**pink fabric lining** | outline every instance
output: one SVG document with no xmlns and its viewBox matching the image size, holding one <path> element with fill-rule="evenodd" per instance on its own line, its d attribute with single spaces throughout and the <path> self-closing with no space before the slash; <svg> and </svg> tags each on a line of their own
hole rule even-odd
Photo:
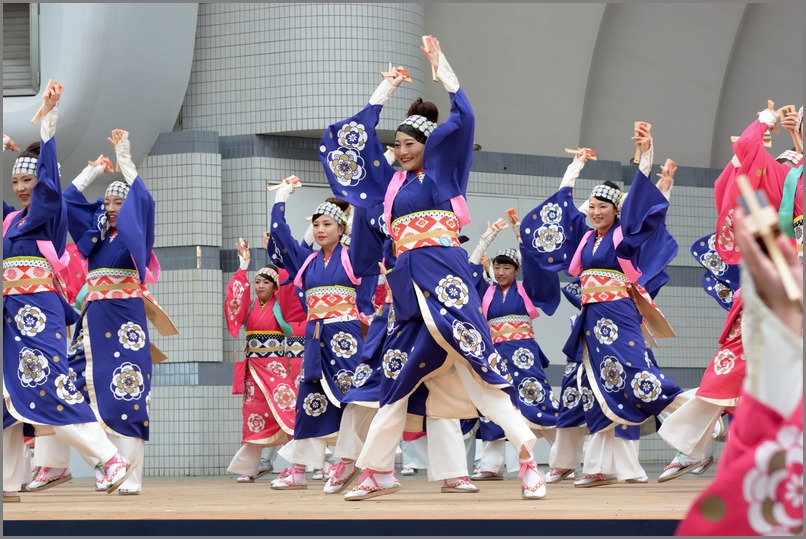
<svg viewBox="0 0 806 539">
<path fill-rule="evenodd" d="M 361 284 L 362 279 L 355 276 L 349 257 L 348 249 L 342 247 L 340 258 L 341 258 L 341 262 L 348 277 L 353 284 L 357 286 Z M 308 266 L 319 253 L 320 252 L 313 252 L 305 261 L 297 273 L 293 282 L 295 286 L 301 289 L 303 288 L 302 280 L 302 276 L 305 270 Z"/>
<path fill-rule="evenodd" d="M 582 250 L 592 235 L 594 234 L 595 230 L 589 230 L 583 237 L 577 248 L 570 264 L 568 272 L 573 276 L 579 276 L 581 272 L 581 260 Z M 642 273 L 639 269 L 635 268 L 629 260 L 617 256 L 620 267 L 629 280 L 635 283 L 641 277 Z M 623 239 L 623 232 L 620 225 L 614 230 L 613 239 L 614 247 L 617 247 Z"/>
<path fill-rule="evenodd" d="M 392 214 L 392 209 L 394 201 L 406 177 L 406 172 L 397 171 L 393 176 L 387 189 L 384 199 L 384 216 L 387 227 L 391 230 Z M 471 222 L 467 201 L 463 195 L 457 195 L 450 200 L 452 209 L 458 220 L 461 228 Z"/>
<path fill-rule="evenodd" d="M 51 265 L 55 273 L 58 273 L 67 267 L 69 260 L 69 255 L 66 250 L 61 257 L 58 257 L 53 244 L 51 240 L 36 240 L 37 246 L 43 255 Z M 22 212 L 22 209 L 14 212 L 9 213 L 4 220 L 3 225 L 3 236 L 5 236 L 15 216 Z"/>
</svg>

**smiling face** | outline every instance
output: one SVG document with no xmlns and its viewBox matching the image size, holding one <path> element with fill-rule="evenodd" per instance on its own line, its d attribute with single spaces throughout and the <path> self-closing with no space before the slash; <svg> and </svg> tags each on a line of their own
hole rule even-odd
<svg viewBox="0 0 806 539">
<path fill-rule="evenodd" d="M 614 204 L 610 202 L 604 201 L 591 197 L 589 200 L 588 217 L 599 234 L 605 234 L 613 225 L 618 212 Z"/>
<path fill-rule="evenodd" d="M 340 225 L 331 217 L 327 215 L 321 215 L 313 221 L 313 231 L 315 240 L 319 246 L 328 251 L 332 250 L 339 243 L 340 237 L 345 232 L 345 227 Z"/>
<path fill-rule="evenodd" d="M 405 171 L 415 171 L 423 168 L 423 158 L 425 145 L 414 138 L 412 136 L 401 131 L 398 131 L 395 138 L 394 155 L 397 160 Z"/>
<path fill-rule="evenodd" d="M 124 202 L 124 199 L 117 196 L 111 195 L 104 198 L 104 206 L 107 213 L 107 217 L 110 227 L 115 228 L 116 226 L 116 219 L 120 209 Z"/>
<path fill-rule="evenodd" d="M 257 275 L 255 278 L 255 291 L 258 298 L 263 304 L 270 300 L 276 290 L 276 286 L 273 281 L 270 280 L 261 275 Z"/>
<path fill-rule="evenodd" d="M 12 186 L 15 194 L 25 209 L 29 208 L 33 189 L 37 181 L 37 179 L 35 175 L 28 173 L 17 173 L 12 176 Z"/>
<path fill-rule="evenodd" d="M 493 268 L 495 279 L 502 289 L 505 289 L 512 285 L 518 272 L 518 268 L 512 264 L 504 263 L 494 263 Z"/>
</svg>

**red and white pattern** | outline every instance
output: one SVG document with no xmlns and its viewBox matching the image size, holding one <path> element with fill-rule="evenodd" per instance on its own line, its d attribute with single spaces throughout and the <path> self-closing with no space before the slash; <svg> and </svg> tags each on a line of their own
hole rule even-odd
<svg viewBox="0 0 806 539">
<path fill-rule="evenodd" d="M 459 247 L 461 244 L 458 238 L 459 234 L 459 221 L 453 212 L 440 210 L 429 210 L 405 215 L 393 220 L 391 235 L 394 241 L 396 256 L 400 256 L 404 252 L 418 248 L 432 246 Z"/>
<path fill-rule="evenodd" d="M 356 306 L 356 293 L 355 289 L 344 287 L 336 286 L 334 287 L 314 287 L 306 291 L 306 301 L 308 309 L 307 321 L 348 316 L 357 318 L 358 312 Z"/>
<path fill-rule="evenodd" d="M 88 292 L 85 298 L 85 302 L 109 299 L 125 299 L 142 297 L 142 293 L 140 285 L 140 281 L 136 270 L 116 269 L 91 270 L 87 275 Z"/>
<path fill-rule="evenodd" d="M 531 317 L 524 315 L 510 315 L 491 319 L 488 322 L 492 338 L 494 344 L 515 340 L 535 339 Z"/>
<path fill-rule="evenodd" d="M 53 281 L 54 275 L 51 265 L 45 259 L 35 258 L 25 258 L 20 257 L 3 261 L 3 296 L 14 295 L 31 294 L 41 292 L 51 292 L 56 290 Z"/>
<path fill-rule="evenodd" d="M 629 292 L 627 287 L 630 283 L 626 276 L 620 272 L 609 270 L 586 270 L 581 273 L 582 295 L 581 297 L 583 305 L 590 303 L 607 302 L 629 297 Z"/>
</svg>

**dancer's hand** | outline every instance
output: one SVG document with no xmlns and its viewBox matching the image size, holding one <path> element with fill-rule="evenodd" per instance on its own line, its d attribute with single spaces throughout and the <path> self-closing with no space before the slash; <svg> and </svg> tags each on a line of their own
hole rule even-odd
<svg viewBox="0 0 806 539">
<path fill-rule="evenodd" d="M 430 36 L 424 36 L 423 42 L 425 43 L 420 48 L 425 54 L 433 68 L 436 69 L 439 67 L 439 57 L 441 50 L 440 44 L 437 38 L 429 35 Z"/>
<path fill-rule="evenodd" d="M 53 85 L 47 89 L 43 95 L 43 101 L 42 116 L 47 115 L 57 104 L 63 91 L 63 87 L 59 83 L 54 81 Z"/>
</svg>

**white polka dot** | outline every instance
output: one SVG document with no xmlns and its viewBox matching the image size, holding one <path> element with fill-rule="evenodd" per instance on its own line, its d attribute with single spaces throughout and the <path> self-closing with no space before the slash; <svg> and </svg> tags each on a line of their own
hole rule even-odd
<svg viewBox="0 0 806 539">
<path fill-rule="evenodd" d="M 566 200 L 563 204 L 564 207 L 567 207 L 568 204 Z"/>
<path fill-rule="evenodd" d="M 273 223 L 273 228 L 277 228 L 278 227 L 278 223 Z"/>
<path fill-rule="evenodd" d="M 537 416 L 538 418 L 542 417 L 542 413 L 538 413 Z"/>
<path fill-rule="evenodd" d="M 273 382 L 274 382 L 274 378 L 272 377 L 270 377 L 270 381 Z"/>
<path fill-rule="evenodd" d="M 597 346 L 596 348 L 596 351 L 597 353 L 601 351 L 600 350 Z"/>
<path fill-rule="evenodd" d="M 36 405 L 35 403 L 31 402 L 29 406 L 30 408 L 31 409 L 35 409 Z"/>
<path fill-rule="evenodd" d="M 264 417 L 269 417 L 269 416 L 268 412 L 265 412 L 264 415 Z"/>
<path fill-rule="evenodd" d="M 126 420 L 128 419 L 128 415 L 126 414 L 122 414 L 121 417 L 122 420 Z"/>
<path fill-rule="evenodd" d="M 518 377 L 519 376 L 519 372 L 517 370 L 514 374 L 515 377 Z"/>
<path fill-rule="evenodd" d="M 366 199 L 367 197 L 366 193 L 360 193 L 359 196 L 362 199 Z"/>
<path fill-rule="evenodd" d="M 373 218 L 374 219 L 370 219 L 370 223 L 371 225 L 375 225 L 375 219 Z"/>
<path fill-rule="evenodd" d="M 563 258 L 566 259 L 567 259 L 567 253 L 565 253 L 564 255 L 563 253 Z"/>
<path fill-rule="evenodd" d="M 473 277 L 477 277 L 478 275 L 478 273 L 477 272 L 473 272 Z"/>
<path fill-rule="evenodd" d="M 115 358 L 121 357 L 120 356 L 120 352 L 116 352 L 113 354 Z"/>
<path fill-rule="evenodd" d="M 446 316 L 447 310 L 443 308 L 439 311 L 440 313 L 440 314 L 444 316 L 445 314 Z"/>
<path fill-rule="evenodd" d="M 324 145 L 320 145 L 319 150 L 319 151 L 324 153 L 325 151 L 326 153 L 326 147 Z"/>
<path fill-rule="evenodd" d="M 304 293 L 303 292 L 299 292 L 299 297 L 303 297 L 304 295 Z"/>
<path fill-rule="evenodd" d="M 618 407 L 619 409 L 623 409 L 623 404 L 619 404 Z"/>
<path fill-rule="evenodd" d="M 527 229 L 524 229 L 525 234 L 527 234 L 527 235 L 531 233 L 529 232 L 531 232 L 529 228 L 525 228 Z"/>
<path fill-rule="evenodd" d="M 19 341 L 17 342 L 21 341 L 21 338 L 19 336 L 15 336 L 15 341 Z"/>
<path fill-rule="evenodd" d="M 331 360 L 331 365 L 335 365 L 336 363 L 336 361 L 335 360 Z"/>
</svg>

